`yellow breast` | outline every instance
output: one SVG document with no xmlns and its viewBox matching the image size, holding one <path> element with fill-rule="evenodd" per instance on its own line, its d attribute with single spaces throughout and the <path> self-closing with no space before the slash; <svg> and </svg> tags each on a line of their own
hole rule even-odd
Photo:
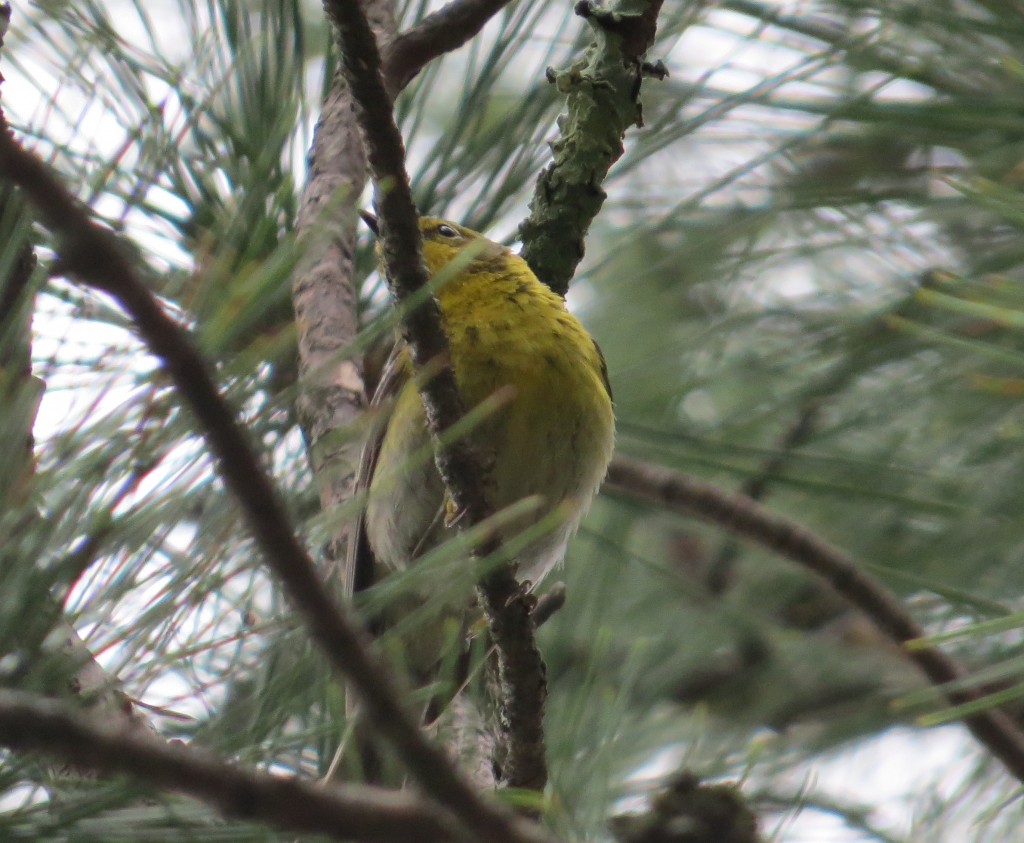
<svg viewBox="0 0 1024 843">
<path fill-rule="evenodd" d="M 469 411 L 496 397 L 494 408 L 471 434 L 489 459 L 492 471 L 489 503 L 496 511 L 529 497 L 536 505 L 504 531 L 506 540 L 541 523 L 545 528 L 519 555 L 521 576 L 536 581 L 556 563 L 603 479 L 612 451 L 614 426 L 612 405 L 600 351 L 582 325 L 565 307 L 563 300 L 538 281 L 521 259 L 495 244 L 491 252 L 442 286 L 438 295 L 458 386 Z M 419 397 L 410 384 L 400 397 L 382 444 L 379 467 L 390 466 L 391 480 L 375 475 L 367 513 L 368 536 L 380 561 L 392 567 L 404 567 L 416 555 L 445 538 L 447 531 L 438 526 L 437 512 L 443 505 L 442 486 L 431 461 L 405 471 L 397 468 L 404 458 L 427 447 L 426 423 Z"/>
</svg>

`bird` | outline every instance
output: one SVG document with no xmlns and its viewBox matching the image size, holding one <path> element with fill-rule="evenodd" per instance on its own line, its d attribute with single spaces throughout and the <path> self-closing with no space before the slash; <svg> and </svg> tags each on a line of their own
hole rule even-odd
<svg viewBox="0 0 1024 843">
<path fill-rule="evenodd" d="M 520 255 L 480 233 L 446 220 L 426 215 L 419 220 L 426 270 L 438 280 L 436 294 L 458 390 L 468 413 L 478 410 L 482 417 L 469 433 L 489 469 L 488 503 L 497 514 L 502 542 L 514 548 L 518 574 L 525 588 L 534 589 L 564 557 L 569 542 L 599 489 L 612 455 L 615 429 L 612 395 L 606 364 L 600 348 L 561 297 L 541 282 Z M 390 355 L 369 405 L 382 416 L 363 448 L 356 489 L 366 493 L 366 504 L 350 536 L 345 591 L 354 595 L 394 574 L 412 570 L 417 561 L 455 535 L 457 527 L 433 454 L 424 408 L 414 382 L 410 352 L 401 338 Z M 441 601 L 440 617 L 465 617 L 470 610 L 473 566 L 459 564 L 463 587 L 453 587 L 452 576 L 430 577 L 388 611 L 385 626 L 428 600 Z M 426 677 L 439 659 L 444 635 L 436 623 L 433 631 L 420 631 L 402 638 L 405 662 L 414 672 Z M 363 220 L 377 234 L 377 218 L 363 211 Z"/>
</svg>

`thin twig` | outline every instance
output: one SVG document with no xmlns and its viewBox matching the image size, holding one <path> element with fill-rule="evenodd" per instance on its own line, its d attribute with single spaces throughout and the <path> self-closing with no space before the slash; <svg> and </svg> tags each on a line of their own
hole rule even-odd
<svg viewBox="0 0 1024 843">
<path fill-rule="evenodd" d="M 476 839 L 458 828 L 443 812 L 411 794 L 357 785 L 335 785 L 326 789 L 292 778 L 274 776 L 233 766 L 194 748 L 128 735 L 119 727 L 97 725 L 98 721 L 76 714 L 65 704 L 20 692 L 0 691 L 0 742 L 13 750 L 39 752 L 75 765 L 108 774 L 132 776 L 160 788 L 186 794 L 212 806 L 231 818 L 261 821 L 288 832 L 326 835 L 334 839 L 398 843 L 413 840 L 429 843 Z"/>
<path fill-rule="evenodd" d="M 453 0 L 445 6 L 429 15 L 412 28 L 402 33 L 388 46 L 383 56 L 385 82 L 389 95 L 393 98 L 431 61 L 460 47 L 474 37 L 492 17 L 512 0 Z"/>
<path fill-rule="evenodd" d="M 779 475 L 786 463 L 803 444 L 813 435 L 821 413 L 821 400 L 810 399 L 802 402 L 794 419 L 774 446 L 774 453 L 743 482 L 739 492 L 752 500 L 761 501 L 766 493 L 770 483 Z M 704 579 L 708 590 L 715 595 L 722 595 L 732 584 L 735 563 L 740 551 L 740 544 L 735 537 L 729 536 L 723 543 L 709 564 Z"/>
<path fill-rule="evenodd" d="M 533 618 L 537 629 L 542 626 L 565 606 L 567 591 L 564 582 L 556 582 L 539 597 L 533 612 Z"/>
<path fill-rule="evenodd" d="M 925 637 L 926 633 L 894 594 L 864 571 L 853 558 L 793 521 L 770 512 L 750 498 L 728 494 L 710 484 L 660 466 L 618 455 L 612 461 L 604 491 L 651 503 L 687 516 L 698 516 L 765 547 L 813 572 L 855 607 L 861 610 L 886 637 L 900 645 Z M 1004 712 L 995 708 L 962 718 L 971 733 L 1019 780 L 1024 782 L 1024 734 Z M 961 705 L 984 698 L 983 691 L 964 687 L 969 673 L 959 663 L 935 647 L 916 647 L 904 650 L 906 657 L 915 663 L 952 706 Z"/>
<path fill-rule="evenodd" d="M 245 519 L 268 563 L 336 669 L 350 680 L 381 735 L 390 741 L 421 787 L 480 834 L 486 828 L 491 839 L 512 843 L 547 839 L 540 831 L 521 822 L 504 809 L 485 802 L 454 773 L 445 755 L 427 741 L 400 701 L 399 689 L 383 662 L 373 654 L 364 632 L 333 602 L 318 577 L 312 560 L 295 536 L 282 503 L 230 408 L 220 395 L 199 352 L 184 331 L 166 313 L 138 277 L 122 245 L 112 232 L 95 222 L 41 159 L 18 146 L 4 122 L 0 123 L 0 176 L 18 185 L 37 206 L 43 218 L 57 236 L 60 270 L 112 295 L 131 316 L 147 345 L 160 361 L 199 422 L 223 480 L 239 502 Z"/>
<path fill-rule="evenodd" d="M 421 257 L 422 246 L 417 214 L 406 173 L 402 139 L 394 119 L 381 74 L 381 58 L 372 33 L 357 3 L 330 0 L 324 5 L 338 30 L 344 70 L 356 103 L 375 187 L 375 203 L 380 216 L 381 246 L 388 276 L 396 299 L 404 303 L 426 286 L 429 279 Z M 511 564 L 491 565 L 480 579 L 478 591 L 497 652 L 503 737 L 501 778 L 511 787 L 543 790 L 547 778 L 543 733 L 543 709 L 546 692 L 544 668 L 535 640 L 531 597 L 520 587 Z M 464 409 L 451 365 L 437 366 L 437 362 L 451 359 L 436 300 L 431 299 L 407 312 L 402 324 L 416 371 L 430 370 L 434 374 L 420 385 L 429 428 L 435 439 L 437 465 L 463 530 L 484 523 L 494 512 L 487 498 L 488 476 L 470 437 L 444 443 L 443 432 L 464 417 Z M 501 551 L 499 534 L 494 533 L 475 550 L 479 558 L 493 557 Z M 464 786 L 452 777 L 449 787 Z"/>
<path fill-rule="evenodd" d="M 62 608 L 68 594 L 79 577 L 96 561 L 107 539 L 115 532 L 117 523 L 114 513 L 156 466 L 158 462 L 139 460 L 113 495 L 109 503 L 92 519 L 80 544 L 63 562 L 64 581 L 60 589 L 49 595 L 61 616 L 47 636 L 45 646 L 60 652 L 70 664 L 72 673 L 67 682 L 68 689 L 94 717 L 102 717 L 110 725 L 117 724 L 119 732 L 159 740 L 159 733 L 155 724 L 126 692 L 120 679 L 102 666 L 74 626 L 63 614 Z M 145 443 L 144 423 L 139 424 L 140 439 Z"/>
</svg>

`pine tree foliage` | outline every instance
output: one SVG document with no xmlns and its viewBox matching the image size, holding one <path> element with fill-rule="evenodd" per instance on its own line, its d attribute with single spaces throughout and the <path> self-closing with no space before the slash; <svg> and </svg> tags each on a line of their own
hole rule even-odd
<svg viewBox="0 0 1024 843">
<path fill-rule="evenodd" d="M 1017 4 L 968 0 L 768 2 L 665 3 L 651 57 L 666 62 L 670 77 L 643 85 L 643 127 L 629 132 L 568 299 L 603 347 L 616 397 L 619 450 L 754 496 L 846 550 L 904 599 L 914 615 L 1022 717 L 1024 423 L 1024 124 L 1020 104 L 1024 22 Z M 666 775 L 685 767 L 705 779 L 738 780 L 768 840 L 1016 840 L 1021 819 L 1014 781 L 958 728 L 936 693 L 864 619 L 796 566 L 713 528 L 603 494 L 571 549 L 564 571 L 569 601 L 539 632 L 549 676 L 550 826 L 566 839 L 610 840 L 609 816 L 641 808 Z M 0 605 L 0 675 L 5 686 L 52 693 L 60 670 L 41 650 L 60 603 L 100 660 L 136 700 L 155 707 L 160 733 L 275 772 L 324 775 L 345 732 L 345 694 L 266 572 L 187 412 L 126 318 L 107 298 L 51 273 L 52 244 L 37 230 L 33 370 L 46 386 L 35 429 L 35 468 L 27 494 L 5 494 Z M 337 58 L 319 6 L 292 0 L 176 0 L 162 4 L 87 1 L 18 7 L 2 56 L 7 117 L 105 223 L 126 235 L 152 288 L 195 336 L 314 553 L 328 536 L 295 417 L 295 330 L 288 293 L 303 157 Z M 517 0 L 465 47 L 427 66 L 395 103 L 420 210 L 449 217 L 513 243 L 564 101 L 544 70 L 570 67 L 590 41 L 569 3 Z M 193 802 L 161 796 L 142 804 L 137 783 L 87 782 L 57 797 L 43 788 L 53 773 L 37 760 L 9 755 L 0 766 L 0 838 L 48 840 L 291 840 L 253 825 L 216 822 Z M 360 246 L 362 352 L 391 325 L 368 237 Z M 14 260 L 25 215 L 3 213 L 3 265 Z M 367 596 L 370 609 L 415 587 L 415 574 Z M 458 547 L 436 553 L 434 575 L 458 568 Z M 879 770 L 918 784 L 898 799 Z M 408 25 L 434 8 L 419 0 L 399 10 Z M 862 781 L 837 781 L 835 767 L 865 770 Z M 948 759 L 920 778 L 918 755 Z M 18 402 L 3 403 L 0 426 L 14 425 Z"/>
</svg>

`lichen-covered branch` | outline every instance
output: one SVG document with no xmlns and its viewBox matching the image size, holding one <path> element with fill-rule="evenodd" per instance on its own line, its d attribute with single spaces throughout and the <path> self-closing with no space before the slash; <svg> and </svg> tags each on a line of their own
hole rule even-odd
<svg viewBox="0 0 1024 843">
<path fill-rule="evenodd" d="M 563 296 L 584 253 L 584 238 L 606 197 L 602 185 L 612 165 L 622 155 L 624 134 L 630 126 L 643 124 L 639 96 L 643 78 L 648 75 L 663 76 L 666 72 L 662 64 L 646 65 L 644 55 L 653 44 L 662 0 L 646 0 L 640 12 L 620 10 L 624 3 L 606 9 L 586 0 L 580 0 L 574 10 L 589 23 L 595 36 L 584 57 L 564 71 L 549 70 L 548 80 L 566 95 L 566 113 L 559 118 L 560 135 L 552 144 L 553 160 L 540 175 L 530 206 L 531 213 L 519 231 L 524 244 L 522 255 L 540 279 Z"/>
</svg>

